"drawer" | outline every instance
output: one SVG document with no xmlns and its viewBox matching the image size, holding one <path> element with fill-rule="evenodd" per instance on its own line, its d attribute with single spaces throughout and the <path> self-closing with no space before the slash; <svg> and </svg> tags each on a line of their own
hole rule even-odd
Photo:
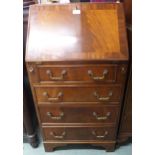
<svg viewBox="0 0 155 155">
<path fill-rule="evenodd" d="M 119 111 L 119 106 L 114 105 L 110 106 L 109 105 L 105 106 L 101 105 L 60 105 L 62 106 L 54 105 L 41 105 L 43 106 L 39 106 L 39 110 L 41 121 L 42 124 L 57 123 L 116 123 L 118 117 Z"/>
<path fill-rule="evenodd" d="M 43 140 L 102 140 L 100 141 L 107 140 L 111 140 L 115 139 L 115 128 L 113 127 L 103 127 L 99 126 L 101 127 L 43 127 L 43 131 L 45 139 Z"/>
<path fill-rule="evenodd" d="M 87 85 L 83 86 L 77 85 L 78 86 L 70 85 L 63 86 L 61 85 L 55 85 L 50 86 L 41 86 L 35 87 L 35 90 L 38 102 L 79 102 L 105 102 L 109 101 L 118 102 L 120 101 L 121 93 L 121 86 L 119 85 Z"/>
<path fill-rule="evenodd" d="M 108 64 L 88 65 L 42 65 L 28 64 L 27 66 L 31 80 L 32 83 L 49 83 L 62 82 L 66 83 L 71 82 L 77 82 L 96 83 L 100 82 L 105 83 L 113 83 L 122 81 L 124 78 L 124 76 L 121 72 L 122 66 L 126 72 L 127 66 L 125 65 L 121 66 L 114 64 Z"/>
</svg>

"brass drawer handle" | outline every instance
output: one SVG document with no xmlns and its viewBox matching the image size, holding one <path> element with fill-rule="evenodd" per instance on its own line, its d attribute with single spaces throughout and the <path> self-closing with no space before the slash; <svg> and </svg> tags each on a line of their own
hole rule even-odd
<svg viewBox="0 0 155 155">
<path fill-rule="evenodd" d="M 94 76 L 93 72 L 91 71 L 93 70 L 88 70 L 88 75 L 94 80 L 104 80 L 106 75 L 108 74 L 108 70 L 106 69 L 104 69 L 103 74 L 101 77 L 98 77 Z"/>
<path fill-rule="evenodd" d="M 59 139 L 63 139 L 66 134 L 65 130 L 61 135 L 55 135 L 55 133 L 54 132 L 50 132 L 50 136 L 51 134 L 54 138 Z"/>
<path fill-rule="evenodd" d="M 107 120 L 108 118 L 111 114 L 110 112 L 107 112 L 106 116 L 100 116 L 100 117 L 95 113 L 97 112 L 93 112 L 93 116 L 95 116 L 97 120 Z"/>
<path fill-rule="evenodd" d="M 62 111 L 59 116 L 54 116 L 49 112 L 47 112 L 47 117 L 48 115 L 51 119 L 56 120 L 61 120 L 64 115 L 64 113 Z"/>
<path fill-rule="evenodd" d="M 49 97 L 49 96 L 47 92 L 43 92 L 43 96 L 47 97 L 48 101 L 58 101 L 63 95 L 63 93 L 61 92 L 58 93 L 57 97 Z"/>
<path fill-rule="evenodd" d="M 63 80 L 64 79 L 64 75 L 68 73 L 67 72 L 66 70 L 62 70 L 61 75 L 60 77 L 53 77 L 52 72 L 49 70 L 47 70 L 46 73 L 49 77 L 51 80 Z"/>
<path fill-rule="evenodd" d="M 31 73 L 34 72 L 34 69 L 31 65 L 29 68 L 29 72 Z"/>
<path fill-rule="evenodd" d="M 104 138 L 108 135 L 108 131 L 105 131 L 104 135 L 97 135 L 95 131 L 92 131 L 92 134 L 97 138 Z"/>
<path fill-rule="evenodd" d="M 94 96 L 100 101 L 107 101 L 111 99 L 109 98 L 113 95 L 112 91 L 110 91 L 107 97 L 100 97 L 98 93 L 96 92 L 94 92 Z"/>
</svg>

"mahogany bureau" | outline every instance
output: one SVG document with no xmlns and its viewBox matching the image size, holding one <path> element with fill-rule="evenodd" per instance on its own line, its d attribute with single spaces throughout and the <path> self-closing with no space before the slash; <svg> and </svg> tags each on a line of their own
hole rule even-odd
<svg viewBox="0 0 155 155">
<path fill-rule="evenodd" d="M 102 146 L 108 151 L 113 151 L 115 148 L 118 126 L 120 119 L 120 115 L 128 65 L 128 52 L 124 14 L 122 3 L 73 3 L 70 4 L 34 5 L 30 7 L 27 39 L 26 60 L 26 64 L 36 110 L 42 134 L 45 151 L 52 151 L 54 147 L 70 144 L 91 144 L 95 146 Z"/>
</svg>

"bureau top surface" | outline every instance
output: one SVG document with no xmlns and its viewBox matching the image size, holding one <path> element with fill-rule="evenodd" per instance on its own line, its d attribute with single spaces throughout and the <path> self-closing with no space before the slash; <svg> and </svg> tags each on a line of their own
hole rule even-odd
<svg viewBox="0 0 155 155">
<path fill-rule="evenodd" d="M 27 43 L 26 54 L 26 61 L 79 61 L 114 60 L 128 60 L 128 51 L 126 33 L 124 14 L 123 7 L 121 3 L 117 4 L 117 3 L 72 3 L 70 4 L 65 4 L 43 5 L 33 5 L 30 7 L 28 29 Z"/>
</svg>

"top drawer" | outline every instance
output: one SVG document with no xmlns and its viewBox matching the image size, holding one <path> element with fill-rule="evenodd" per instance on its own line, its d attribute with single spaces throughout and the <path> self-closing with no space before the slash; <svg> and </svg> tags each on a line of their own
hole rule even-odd
<svg viewBox="0 0 155 155">
<path fill-rule="evenodd" d="M 33 83 L 46 83 L 65 82 L 63 83 L 76 82 L 95 83 L 99 82 L 106 83 L 112 83 L 119 82 L 125 79 L 125 78 L 124 74 L 122 70 L 125 70 L 126 72 L 127 67 L 126 65 L 120 66 L 119 66 L 115 64 L 93 65 L 38 65 L 32 64 L 27 66 L 32 84 Z"/>
</svg>

